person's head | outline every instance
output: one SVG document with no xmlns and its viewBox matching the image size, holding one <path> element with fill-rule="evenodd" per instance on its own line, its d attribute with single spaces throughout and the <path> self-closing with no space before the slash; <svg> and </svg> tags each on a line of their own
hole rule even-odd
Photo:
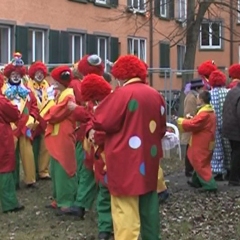
<svg viewBox="0 0 240 240">
<path fill-rule="evenodd" d="M 234 64 L 230 66 L 228 70 L 229 76 L 229 78 L 233 79 L 231 80 L 236 79 L 240 79 L 240 64 Z"/>
<path fill-rule="evenodd" d="M 103 76 L 105 66 L 104 65 L 102 60 L 98 55 L 94 54 L 90 55 L 85 55 L 78 63 L 78 72 L 84 76 L 88 75 L 89 74 L 95 74 L 101 76 Z"/>
<path fill-rule="evenodd" d="M 226 84 L 226 78 L 225 73 L 224 75 L 221 71 L 217 70 L 215 71 L 214 71 L 210 74 L 209 79 L 209 83 L 212 88 L 221 87 L 225 86 Z"/>
<path fill-rule="evenodd" d="M 202 79 L 201 78 L 197 78 L 190 81 L 190 89 L 192 90 L 196 90 L 194 91 L 201 92 L 199 91 L 203 90 L 204 86 L 204 83 Z"/>
<path fill-rule="evenodd" d="M 61 91 L 62 91 L 67 88 L 68 88 L 70 83 L 73 78 L 72 72 L 70 68 L 67 66 L 60 66 L 56 68 L 51 72 L 51 76 L 53 80 L 53 84 L 55 87 L 57 89 Z"/>
<path fill-rule="evenodd" d="M 21 84 L 21 81 L 23 77 L 26 73 L 26 68 L 24 67 L 24 63 L 21 57 L 23 56 L 19 53 L 15 53 L 17 54 L 14 54 L 14 58 L 12 59 L 11 63 L 7 64 L 4 68 L 4 72 L 3 72 L 5 77 L 7 78 L 9 83 L 13 85 L 17 85 Z"/>
<path fill-rule="evenodd" d="M 46 78 L 47 74 L 47 68 L 45 64 L 40 61 L 36 61 L 38 62 L 34 62 L 30 67 L 28 71 L 29 76 L 31 79 L 36 81 L 36 82 L 40 83 Z"/>
<path fill-rule="evenodd" d="M 140 81 L 146 83 L 147 71 L 147 67 L 145 63 L 137 57 L 134 55 L 127 55 L 123 56 L 120 56 L 116 62 L 114 64 L 111 70 L 112 75 L 118 80 L 123 82 L 125 83 L 134 78 L 139 78 Z"/>
<path fill-rule="evenodd" d="M 199 65 L 197 71 L 198 69 L 198 74 L 201 76 L 207 78 L 205 79 L 209 79 L 210 74 L 214 71 L 217 70 L 217 66 L 215 64 L 213 60 L 210 60 L 206 61 Z"/>
<path fill-rule="evenodd" d="M 208 104 L 210 104 L 211 99 L 211 95 L 209 91 L 204 90 L 202 91 L 198 94 L 197 101 L 197 105 L 200 106 Z"/>
</svg>

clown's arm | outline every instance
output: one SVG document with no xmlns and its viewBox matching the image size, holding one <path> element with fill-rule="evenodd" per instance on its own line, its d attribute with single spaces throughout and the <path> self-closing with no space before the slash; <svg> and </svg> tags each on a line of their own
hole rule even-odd
<svg viewBox="0 0 240 240">
<path fill-rule="evenodd" d="M 0 110 L 3 114 L 3 117 L 5 121 L 9 123 L 12 122 L 17 122 L 20 117 L 20 113 L 16 105 L 15 107 L 7 98 L 2 98 L 0 104 Z"/>
<path fill-rule="evenodd" d="M 81 106 L 76 106 L 74 110 L 73 111 L 73 115 L 76 121 L 78 121 L 82 123 L 87 123 L 91 118 L 90 114 L 89 113 L 86 109 L 85 107 Z"/>
<path fill-rule="evenodd" d="M 177 121 L 178 127 L 180 131 L 185 132 L 195 132 L 200 131 L 205 124 L 207 120 L 207 115 L 203 112 L 201 113 L 200 113 L 191 119 L 178 118 Z"/>
</svg>

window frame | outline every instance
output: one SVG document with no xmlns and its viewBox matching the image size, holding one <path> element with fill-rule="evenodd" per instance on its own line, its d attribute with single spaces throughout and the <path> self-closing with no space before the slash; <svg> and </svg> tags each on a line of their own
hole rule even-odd
<svg viewBox="0 0 240 240">
<path fill-rule="evenodd" d="M 8 37 L 7 41 L 8 47 L 7 62 L 6 63 L 2 62 L 0 62 L 0 64 L 6 64 L 10 62 L 12 57 L 12 56 L 11 52 L 12 54 L 13 44 L 13 29 L 12 27 L 8 25 L 0 24 L 0 29 L 5 29 L 9 30 L 7 32 L 7 39 Z"/>
<path fill-rule="evenodd" d="M 44 63 L 48 62 L 47 61 L 47 55 L 46 53 L 48 44 L 47 41 L 47 31 L 44 29 L 33 28 L 29 28 L 28 31 L 28 32 L 32 32 L 32 44 L 31 42 L 32 48 L 32 62 L 34 62 L 38 60 L 42 61 Z M 42 59 L 36 59 L 36 54 L 35 50 L 36 42 L 36 32 L 41 32 L 42 34 Z M 28 44 L 29 46 L 29 43 Z"/>
<path fill-rule="evenodd" d="M 96 5 L 97 4 L 104 5 L 108 5 L 108 0 L 95 0 Z"/>
<path fill-rule="evenodd" d="M 237 3 L 237 11 L 238 9 L 237 16 L 237 23 L 240 24 L 240 0 L 238 0 Z"/>
<path fill-rule="evenodd" d="M 80 42 L 81 40 L 80 46 L 81 44 L 80 49 L 80 58 L 78 60 L 82 58 L 84 55 L 84 36 L 85 38 L 84 34 L 71 32 L 70 31 L 69 35 L 71 38 L 70 37 L 71 44 L 70 42 L 71 46 L 71 50 L 70 54 L 71 58 L 70 60 L 73 65 L 76 61 L 75 60 L 75 50 L 74 52 L 75 46 L 75 37 L 80 37 Z"/>
<path fill-rule="evenodd" d="M 178 15 L 178 19 L 182 21 L 185 21 L 187 18 L 187 0 L 179 0 L 178 3 L 178 10 L 179 8 Z M 184 10 L 183 8 L 184 5 Z"/>
<path fill-rule="evenodd" d="M 127 40 L 128 53 L 131 54 L 135 55 L 134 52 L 134 41 L 137 40 L 138 42 L 138 53 L 137 57 L 143 61 L 146 62 L 147 60 L 147 52 L 146 54 L 147 48 L 147 42 L 145 38 L 132 37 L 128 37 Z M 144 41 L 144 59 L 141 59 L 141 41 Z M 132 43 L 132 47 L 133 51 L 131 50 L 132 51 L 128 51 L 130 50 L 129 41 L 133 42 Z"/>
<path fill-rule="evenodd" d="M 210 21 L 208 22 L 202 22 L 201 26 L 200 27 L 199 39 L 200 47 L 201 50 L 221 50 L 222 48 L 223 41 L 222 40 L 222 22 L 220 21 Z M 211 25 L 213 24 L 218 24 L 219 26 L 219 46 L 213 46 L 212 43 L 212 30 Z M 202 45 L 202 24 L 208 24 L 209 26 L 209 35 L 208 33 L 209 39 L 209 45 L 207 46 Z"/>
<path fill-rule="evenodd" d="M 159 13 L 160 17 L 164 18 L 168 18 L 168 0 L 159 0 L 160 2 L 160 8 Z M 162 8 L 164 4 L 164 6 L 165 14 L 162 14 Z"/>
<path fill-rule="evenodd" d="M 107 71 L 107 66 L 108 68 L 107 61 L 109 57 L 109 37 L 101 36 L 97 36 L 97 55 L 100 56 L 103 62 L 105 67 L 105 71 Z M 105 42 L 104 46 L 105 44 L 105 55 L 106 59 L 102 59 L 102 57 L 100 55 L 100 40 L 103 39 L 104 39 Z"/>
<path fill-rule="evenodd" d="M 184 58 L 183 58 L 181 70 L 179 66 L 181 64 L 179 62 L 180 58 L 179 51 L 179 47 L 184 48 L 184 54 L 186 54 L 186 45 L 180 44 L 178 44 L 177 47 L 177 75 L 182 75 L 183 66 L 184 62 Z"/>
<path fill-rule="evenodd" d="M 134 0 L 130 0 L 130 3 L 129 10 L 133 12 L 141 13 L 143 13 L 141 14 L 146 13 L 147 10 L 146 5 L 147 1 L 145 0 L 143 0 L 144 2 L 144 9 L 141 9 L 141 5 L 140 2 L 141 0 L 137 0 L 138 2 L 138 8 L 135 8 L 134 5 Z"/>
</svg>

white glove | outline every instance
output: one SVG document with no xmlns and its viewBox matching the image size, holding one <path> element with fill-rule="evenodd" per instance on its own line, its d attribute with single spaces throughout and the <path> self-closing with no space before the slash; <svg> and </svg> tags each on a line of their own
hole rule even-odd
<svg viewBox="0 0 240 240">
<path fill-rule="evenodd" d="M 47 88 L 47 92 L 48 100 L 54 100 L 55 98 L 55 93 L 54 86 L 51 86 Z"/>
</svg>

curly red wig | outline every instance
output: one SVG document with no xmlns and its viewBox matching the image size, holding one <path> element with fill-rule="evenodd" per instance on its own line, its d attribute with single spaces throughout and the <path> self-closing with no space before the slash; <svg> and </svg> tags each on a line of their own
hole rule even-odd
<svg viewBox="0 0 240 240">
<path fill-rule="evenodd" d="M 5 80 L 3 74 L 0 73 L 0 93 L 1 91 L 2 86 L 3 87 Z"/>
<path fill-rule="evenodd" d="M 26 68 L 23 66 L 15 66 L 11 63 L 9 64 L 4 67 L 4 71 L 3 72 L 5 77 L 9 78 L 12 72 L 14 72 L 14 71 L 20 74 L 22 78 L 26 73 Z"/>
<path fill-rule="evenodd" d="M 210 74 L 209 78 L 209 82 L 210 86 L 214 88 L 215 87 L 221 87 L 226 85 L 226 78 L 225 73 L 224 75 L 221 71 L 217 70 L 215 71 L 214 71 Z"/>
<path fill-rule="evenodd" d="M 47 68 L 45 64 L 40 61 L 36 61 L 38 62 L 33 63 L 30 67 L 28 71 L 29 76 L 32 80 L 33 78 L 34 80 L 35 74 L 37 71 L 42 71 L 44 76 L 44 79 L 47 75 Z"/>
<path fill-rule="evenodd" d="M 89 74 L 83 78 L 81 85 L 81 89 L 82 97 L 83 101 L 99 101 L 103 100 L 106 96 L 110 94 L 112 89 L 110 84 L 106 81 L 105 82 L 104 78 L 95 74 Z"/>
<path fill-rule="evenodd" d="M 209 78 L 210 74 L 214 71 L 217 70 L 217 66 L 213 63 L 215 62 L 209 60 L 209 61 L 204 62 L 199 66 L 197 70 L 198 70 L 199 75 L 204 76 L 207 78 Z"/>
<path fill-rule="evenodd" d="M 230 78 L 235 79 L 240 79 L 240 64 L 234 64 L 230 66 L 228 70 L 229 76 Z"/>
<path fill-rule="evenodd" d="M 89 74 L 95 74 L 101 76 L 103 75 L 104 71 L 104 65 L 101 59 L 101 58 L 96 55 L 85 55 L 78 63 L 78 69 L 79 73 L 80 73 L 84 76 L 88 75 Z M 99 62 L 96 64 L 91 64 L 91 57 L 96 58 Z M 90 62 L 89 60 L 90 58 Z"/>
<path fill-rule="evenodd" d="M 63 86 L 68 87 L 70 83 L 73 78 L 73 75 L 71 69 L 67 66 L 59 66 L 52 70 L 51 75 L 52 78 L 56 81 L 63 85 Z"/>
<path fill-rule="evenodd" d="M 111 70 L 112 75 L 117 79 L 120 80 L 128 80 L 133 78 L 138 77 L 144 82 L 146 82 L 147 72 L 147 68 L 146 70 L 147 65 L 137 57 L 134 55 L 127 55 L 125 56 L 120 56 L 118 59 L 114 64 Z"/>
</svg>

